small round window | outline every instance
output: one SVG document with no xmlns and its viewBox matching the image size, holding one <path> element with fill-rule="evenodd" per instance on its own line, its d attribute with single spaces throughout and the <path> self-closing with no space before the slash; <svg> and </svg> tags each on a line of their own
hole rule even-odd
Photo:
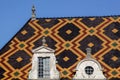
<svg viewBox="0 0 120 80">
<path fill-rule="evenodd" d="M 84 68 L 86 69 L 85 70 L 86 74 L 90 75 L 93 74 L 94 69 L 92 68 L 94 67 L 88 66 Z"/>
</svg>

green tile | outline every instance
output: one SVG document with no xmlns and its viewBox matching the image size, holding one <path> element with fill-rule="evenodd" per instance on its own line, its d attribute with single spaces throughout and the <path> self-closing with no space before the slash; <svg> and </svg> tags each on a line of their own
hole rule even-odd
<svg viewBox="0 0 120 80">
<path fill-rule="evenodd" d="M 93 30 L 88 31 L 91 33 L 92 33 L 95 31 Z"/>
<path fill-rule="evenodd" d="M 113 17 L 114 20 L 115 18 L 115 20 L 119 18 L 120 17 Z"/>
<path fill-rule="evenodd" d="M 17 72 L 15 72 L 14 75 L 17 76 L 20 74 Z"/>
<path fill-rule="evenodd" d="M 26 45 L 23 44 L 18 45 L 22 48 Z"/>
<path fill-rule="evenodd" d="M 113 71 L 112 74 L 114 75 L 119 74 L 115 71 Z"/>
<path fill-rule="evenodd" d="M 48 34 L 50 32 L 47 30 L 43 33 Z"/>
<path fill-rule="evenodd" d="M 68 43 L 64 46 L 69 47 L 71 45 Z"/>
<path fill-rule="evenodd" d="M 115 41 L 112 45 L 115 47 L 118 45 Z"/>
<path fill-rule="evenodd" d="M 61 72 L 65 75 L 67 75 L 69 73 L 66 71 Z"/>
</svg>

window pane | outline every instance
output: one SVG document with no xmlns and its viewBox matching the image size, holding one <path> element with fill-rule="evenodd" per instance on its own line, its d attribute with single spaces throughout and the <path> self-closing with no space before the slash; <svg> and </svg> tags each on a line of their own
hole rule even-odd
<svg viewBox="0 0 120 80">
<path fill-rule="evenodd" d="M 49 62 L 49 57 L 45 57 L 47 58 L 43 58 L 45 59 L 44 62 L 44 77 L 49 77 L 50 76 L 50 72 L 49 65 L 50 67 Z"/>
<path fill-rule="evenodd" d="M 94 67 L 88 66 L 84 68 L 86 69 L 85 70 L 86 74 L 90 75 L 93 74 L 94 69 L 92 68 Z"/>
<path fill-rule="evenodd" d="M 43 59 L 40 57 L 38 57 L 38 77 L 41 78 L 43 77 Z"/>
<path fill-rule="evenodd" d="M 50 66 L 49 62 L 50 58 L 48 57 L 38 57 L 38 77 L 41 78 L 49 77 L 50 75 Z"/>
</svg>

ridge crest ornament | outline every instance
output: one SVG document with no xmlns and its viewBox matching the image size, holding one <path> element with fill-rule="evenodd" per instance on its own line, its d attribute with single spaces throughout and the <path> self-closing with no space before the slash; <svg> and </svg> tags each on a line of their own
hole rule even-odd
<svg viewBox="0 0 120 80">
<path fill-rule="evenodd" d="M 76 72 L 73 78 L 73 80 L 79 80 L 77 79 L 82 80 L 107 80 L 102 71 L 103 71 L 103 69 L 99 62 L 96 60 L 92 58 L 91 52 L 91 48 L 87 48 L 86 51 L 87 53 L 86 58 L 85 58 L 79 62 L 76 68 Z"/>
<path fill-rule="evenodd" d="M 36 20 L 36 15 L 35 11 L 36 11 L 34 4 L 32 7 L 32 13 L 31 20 Z"/>
</svg>

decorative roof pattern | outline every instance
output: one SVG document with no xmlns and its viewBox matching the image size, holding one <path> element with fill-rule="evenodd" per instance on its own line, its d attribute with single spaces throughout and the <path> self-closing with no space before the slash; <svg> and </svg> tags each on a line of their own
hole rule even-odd
<svg viewBox="0 0 120 80">
<path fill-rule="evenodd" d="M 85 17 L 57 18 L 38 18 L 35 20 L 29 20 L 19 32 L 9 41 L 7 45 L 5 45 L 0 52 L 0 58 L 1 62 L 0 67 L 0 73 L 1 71 L 0 78 L 2 80 L 27 80 L 29 70 L 31 69 L 31 60 L 33 53 L 32 54 L 32 49 L 34 49 L 41 45 L 42 45 L 42 37 L 45 36 L 47 41 L 46 43 L 48 44 L 47 46 L 53 49 L 55 49 L 55 54 L 58 62 L 57 67 L 61 74 L 61 78 L 63 78 L 72 79 L 74 75 L 74 71 L 78 62 L 84 58 L 85 58 L 86 54 L 86 48 L 89 47 L 92 49 L 92 57 L 99 61 L 104 68 L 104 73 L 105 71 L 106 77 L 110 80 L 116 80 L 120 79 L 120 28 L 120 17 L 118 16 L 110 16 L 106 17 Z"/>
</svg>

